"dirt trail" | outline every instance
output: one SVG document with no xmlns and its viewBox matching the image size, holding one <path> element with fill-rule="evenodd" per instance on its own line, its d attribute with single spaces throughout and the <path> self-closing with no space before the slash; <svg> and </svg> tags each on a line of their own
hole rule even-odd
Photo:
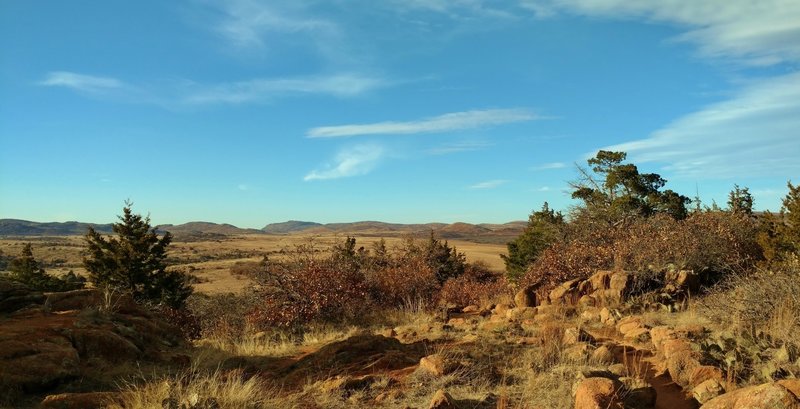
<svg viewBox="0 0 800 409">
<path fill-rule="evenodd" d="M 685 393 L 680 385 L 674 383 L 668 374 L 658 374 L 653 361 L 655 359 L 651 351 L 638 349 L 633 346 L 623 343 L 616 335 L 615 331 L 600 331 L 592 334 L 598 342 L 604 342 L 611 350 L 615 362 L 625 365 L 628 375 L 642 379 L 653 387 L 657 392 L 656 409 L 696 409 L 700 407 L 699 403 L 693 398 Z"/>
<path fill-rule="evenodd" d="M 639 350 L 626 345 L 613 344 L 612 353 L 616 362 L 621 363 L 625 365 L 628 373 L 638 378 L 643 379 L 655 389 L 657 394 L 656 409 L 697 409 L 700 405 L 694 398 L 688 397 L 681 386 L 673 382 L 668 374 L 657 374 L 655 367 L 652 361 L 653 357 L 652 352 L 645 350 Z"/>
</svg>

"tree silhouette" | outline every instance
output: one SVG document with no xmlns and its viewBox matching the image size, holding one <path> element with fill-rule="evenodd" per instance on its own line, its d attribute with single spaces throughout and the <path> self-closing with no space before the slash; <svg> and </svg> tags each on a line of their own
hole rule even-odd
<svg viewBox="0 0 800 409">
<path fill-rule="evenodd" d="M 113 224 L 113 231 L 118 237 L 105 237 L 90 227 L 85 237 L 89 254 L 84 260 L 84 265 L 89 274 L 90 279 L 97 287 L 108 287 L 129 293 L 139 302 L 168 305 L 173 308 L 180 308 L 193 290 L 185 274 L 181 272 L 166 270 L 167 250 L 173 236 L 167 231 L 160 239 L 155 229 L 150 226 L 150 218 L 131 213 L 132 202 L 126 201 L 119 223 Z"/>
</svg>

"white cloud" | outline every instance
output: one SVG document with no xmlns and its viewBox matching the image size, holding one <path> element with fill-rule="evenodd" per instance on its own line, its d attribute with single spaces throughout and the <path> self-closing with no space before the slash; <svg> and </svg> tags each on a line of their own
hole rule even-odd
<svg viewBox="0 0 800 409">
<path fill-rule="evenodd" d="M 201 86 L 191 87 L 187 94 L 182 97 L 182 101 L 187 104 L 242 103 L 289 95 L 309 95 L 313 94 L 330 95 L 338 97 L 350 97 L 365 93 L 381 86 L 385 85 L 385 81 L 377 78 L 352 74 L 339 74 L 339 75 L 299 78 L 255 79 L 241 82 L 225 83 L 208 86 Z"/>
<path fill-rule="evenodd" d="M 539 192 L 546 192 L 552 190 L 549 186 L 543 186 L 536 190 Z"/>
<path fill-rule="evenodd" d="M 337 24 L 328 20 L 309 16 L 301 2 L 280 2 L 274 1 L 264 2 L 249 0 L 229 0 L 218 3 L 223 16 L 213 28 L 236 46 L 246 48 L 261 48 L 272 40 L 271 35 L 285 34 L 293 36 L 305 35 L 320 47 L 327 47 L 327 43 L 337 38 L 340 34 L 340 30 Z"/>
<path fill-rule="evenodd" d="M 546 163 L 536 166 L 531 169 L 535 170 L 547 170 L 558 169 L 566 167 L 566 164 L 562 162 L 553 162 L 549 163 Z"/>
<path fill-rule="evenodd" d="M 639 162 L 654 162 L 667 163 L 664 169 L 684 176 L 725 177 L 785 176 L 800 173 L 800 144 L 797 131 L 800 127 L 800 72 L 753 83 L 730 100 L 711 105 L 697 112 L 682 117 L 646 138 L 603 148 L 629 152 L 632 160 Z"/>
<path fill-rule="evenodd" d="M 221 104 L 238 104 L 265 101 L 283 97 L 307 95 L 326 95 L 343 98 L 358 96 L 388 84 L 380 78 L 352 73 L 346 73 L 324 76 L 281 78 L 258 78 L 245 81 L 205 84 L 186 80 L 157 84 L 128 84 L 110 77 L 99 77 L 69 72 L 50 72 L 38 85 L 65 87 L 101 98 L 105 98 L 132 103 L 149 103 L 169 107 L 176 107 Z"/>
<path fill-rule="evenodd" d="M 526 109 L 490 109 L 488 110 L 478 110 L 450 113 L 414 121 L 400 122 L 391 121 L 368 124 L 359 124 L 318 127 L 310 129 L 306 135 L 311 138 L 321 138 L 344 137 L 367 135 L 410 134 L 442 132 L 478 128 L 491 125 L 497 125 L 538 119 L 537 115 Z"/>
<path fill-rule="evenodd" d="M 45 86 L 64 87 L 72 89 L 77 91 L 91 93 L 99 93 L 122 89 L 126 86 L 123 82 L 115 78 L 95 76 L 63 71 L 55 71 L 47 74 L 44 79 L 38 82 L 38 85 Z"/>
<path fill-rule="evenodd" d="M 487 142 L 471 141 L 460 141 L 462 142 L 457 142 L 446 144 L 426 150 L 429 155 L 442 155 L 461 152 L 478 151 L 493 145 Z"/>
<path fill-rule="evenodd" d="M 769 65 L 800 60 L 800 2 L 793 0 L 657 0 L 522 0 L 521 4 L 533 10 L 540 17 L 549 17 L 560 12 L 616 19 L 641 19 L 678 25 L 686 31 L 676 39 L 680 41 L 688 41 L 698 44 L 701 54 L 714 58 L 729 58 L 756 65 Z"/>
<path fill-rule="evenodd" d="M 490 180 L 482 182 L 469 186 L 469 189 L 490 189 L 498 187 L 504 184 L 508 183 L 508 181 L 506 180 Z"/>
<path fill-rule="evenodd" d="M 379 163 L 384 156 L 384 148 L 374 145 L 359 145 L 342 151 L 337 154 L 332 164 L 326 166 L 320 170 L 313 170 L 304 177 L 305 181 L 336 179 L 347 177 L 357 176 L 366 174 L 372 171 Z"/>
</svg>

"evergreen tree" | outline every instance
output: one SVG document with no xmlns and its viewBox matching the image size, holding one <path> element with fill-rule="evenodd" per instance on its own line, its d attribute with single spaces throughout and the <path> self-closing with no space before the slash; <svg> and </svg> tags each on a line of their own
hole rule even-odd
<svg viewBox="0 0 800 409">
<path fill-rule="evenodd" d="M 579 167 L 582 176 L 580 180 L 572 183 L 573 190 L 572 197 L 583 201 L 584 205 L 581 210 L 594 219 L 604 220 L 613 225 L 636 216 L 650 216 L 656 213 L 666 213 L 677 219 L 681 219 L 687 216 L 686 204 L 690 202 L 689 198 L 669 190 L 661 191 L 666 182 L 660 175 L 652 173 L 640 173 L 636 165 L 624 162 L 627 156 L 626 152 L 617 152 L 600 150 L 595 157 L 588 160 L 591 171 Z"/>
<path fill-rule="evenodd" d="M 748 187 L 740 188 L 736 183 L 733 190 L 729 193 L 727 205 L 730 212 L 751 215 L 753 211 L 753 205 L 754 201 Z"/>
<path fill-rule="evenodd" d="M 41 291 L 64 291 L 83 288 L 85 280 L 76 276 L 71 272 L 63 279 L 47 274 L 39 262 L 33 257 L 32 247 L 30 243 L 25 243 L 21 255 L 11 260 L 8 267 L 11 273 L 11 278 L 27 285 L 34 289 Z"/>
<path fill-rule="evenodd" d="M 521 235 L 511 242 L 507 243 L 508 255 L 501 255 L 506 265 L 507 276 L 512 280 L 516 280 L 524 274 L 528 266 L 536 260 L 541 252 L 558 238 L 565 223 L 563 215 L 549 208 L 549 203 L 545 202 L 540 210 L 532 213 L 529 217 L 528 225 Z"/>
<path fill-rule="evenodd" d="M 767 211 L 759 219 L 759 231 L 757 235 L 757 240 L 763 251 L 765 259 L 769 262 L 779 262 L 791 256 L 800 256 L 800 185 L 795 186 L 788 182 L 789 191 L 782 201 L 782 207 L 779 214 L 775 215 Z"/>
<path fill-rule="evenodd" d="M 106 286 L 130 293 L 137 301 L 164 304 L 174 308 L 180 308 L 193 290 L 186 275 L 182 272 L 166 270 L 167 249 L 173 237 L 168 231 L 159 239 L 155 229 L 151 227 L 149 217 L 133 214 L 131 210 L 132 203 L 126 201 L 120 221 L 113 225 L 113 231 L 118 237 L 104 237 L 90 226 L 85 237 L 89 255 L 84 260 L 84 265 L 89 274 L 91 281 L 98 287 Z"/>
<path fill-rule="evenodd" d="M 433 231 L 431 231 L 430 238 L 424 250 L 427 263 L 434 271 L 438 282 L 442 284 L 449 279 L 461 276 L 465 271 L 467 262 L 465 254 L 459 253 L 455 247 L 450 247 L 447 241 L 443 242 L 435 238 Z"/>
<path fill-rule="evenodd" d="M 789 191 L 782 201 L 781 215 L 784 221 L 783 229 L 781 233 L 784 247 L 800 256 L 800 185 L 794 186 L 790 180 L 787 184 Z"/>
</svg>

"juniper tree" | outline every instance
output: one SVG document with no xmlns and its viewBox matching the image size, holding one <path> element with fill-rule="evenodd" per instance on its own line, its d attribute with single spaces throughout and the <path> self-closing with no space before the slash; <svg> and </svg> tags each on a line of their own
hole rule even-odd
<svg viewBox="0 0 800 409">
<path fill-rule="evenodd" d="M 671 190 L 660 190 L 666 185 L 666 180 L 656 173 L 640 173 L 636 165 L 624 162 L 627 156 L 626 152 L 617 152 L 600 150 L 595 157 L 588 160 L 591 171 L 581 167 L 579 169 L 581 176 L 580 180 L 570 183 L 573 189 L 572 198 L 581 200 L 584 206 L 579 209 L 592 218 L 615 224 L 640 216 L 647 217 L 657 213 L 664 213 L 681 220 L 687 216 L 686 204 L 690 203 L 690 199 Z"/>
<path fill-rule="evenodd" d="M 512 241 L 507 243 L 508 255 L 501 255 L 506 265 L 507 276 L 512 280 L 516 280 L 524 274 L 528 266 L 536 260 L 541 252 L 553 243 L 558 237 L 565 224 L 564 217 L 561 212 L 555 212 L 546 201 L 540 210 L 530 214 L 528 224 L 522 234 Z"/>
<path fill-rule="evenodd" d="M 32 247 L 30 243 L 26 243 L 20 255 L 12 259 L 8 266 L 12 279 L 23 283 L 34 289 L 41 291 L 64 291 L 82 288 L 85 280 L 76 276 L 71 272 L 63 278 L 56 277 L 49 274 L 43 269 L 41 263 L 35 259 L 32 251 Z"/>
<path fill-rule="evenodd" d="M 164 304 L 174 308 L 180 308 L 193 290 L 185 274 L 178 271 L 168 271 L 166 262 L 167 252 L 173 236 L 167 231 L 160 239 L 155 229 L 150 224 L 150 218 L 135 214 L 131 210 L 132 203 L 126 201 L 120 221 L 111 226 L 117 237 L 105 237 L 90 227 L 85 237 L 88 249 L 88 256 L 84 258 L 84 265 L 89 274 L 90 279 L 97 287 L 108 287 L 131 294 L 137 301 L 145 303 Z"/>
<path fill-rule="evenodd" d="M 728 211 L 735 213 L 741 213 L 751 215 L 753 211 L 753 205 L 754 201 L 752 195 L 747 187 L 741 188 L 735 183 L 733 190 L 729 193 L 727 205 L 728 205 Z"/>
</svg>

